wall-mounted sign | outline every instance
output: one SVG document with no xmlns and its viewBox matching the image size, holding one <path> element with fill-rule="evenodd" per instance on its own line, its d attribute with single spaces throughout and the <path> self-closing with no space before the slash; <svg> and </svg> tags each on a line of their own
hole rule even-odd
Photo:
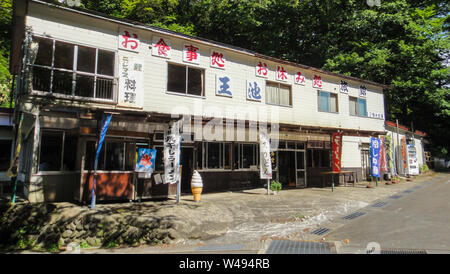
<svg viewBox="0 0 450 274">
<path fill-rule="evenodd" d="M 365 98 L 367 93 L 367 89 L 363 84 L 362 86 L 361 84 L 360 89 L 359 97 Z"/>
<path fill-rule="evenodd" d="M 200 54 L 199 49 L 197 46 L 190 44 L 184 44 L 183 51 L 183 61 L 186 62 L 197 64 L 199 64 Z"/>
<path fill-rule="evenodd" d="M 138 34 L 131 30 L 127 29 L 121 29 L 119 33 L 119 43 L 118 48 L 124 50 L 126 50 L 134 52 L 139 52 L 140 46 L 140 41 L 138 35 Z"/>
<path fill-rule="evenodd" d="M 283 66 L 277 66 L 276 76 L 276 80 L 283 81 L 287 81 L 288 77 L 288 74 L 286 70 Z"/>
<path fill-rule="evenodd" d="M 314 75 L 313 82 L 313 88 L 321 88 L 323 87 L 323 83 L 321 78 L 322 77 L 318 75 Z"/>
<path fill-rule="evenodd" d="M 171 56 L 172 51 L 172 47 L 169 39 L 156 36 L 153 37 L 152 50 L 152 55 L 165 58 L 170 58 Z"/>
<path fill-rule="evenodd" d="M 119 55 L 119 88 L 118 105 L 122 106 L 142 108 L 143 100 L 143 90 L 144 86 L 143 79 L 143 60 L 139 58 L 127 56 Z"/>
<path fill-rule="evenodd" d="M 256 76 L 266 78 L 268 77 L 268 69 L 267 64 L 261 61 L 260 61 L 256 64 L 255 68 L 255 72 Z"/>
<path fill-rule="evenodd" d="M 260 131 L 259 137 L 260 139 L 260 178 L 263 179 L 272 179 L 272 162 L 270 148 L 271 147 L 270 143 L 270 139 L 266 132 Z"/>
<path fill-rule="evenodd" d="M 216 75 L 216 95 L 226 96 L 228 97 L 232 97 L 233 92 L 233 88 L 232 81 L 230 77 L 226 75 Z"/>
<path fill-rule="evenodd" d="M 247 98 L 249 100 L 257 101 L 261 101 L 262 97 L 261 93 L 263 88 L 263 86 L 261 82 L 259 81 L 251 80 L 247 80 L 247 84 L 246 88 Z"/>
<path fill-rule="evenodd" d="M 304 75 L 300 72 L 296 72 L 295 78 L 294 79 L 294 83 L 300 85 L 305 85 L 306 83 L 306 79 Z"/>
<path fill-rule="evenodd" d="M 226 60 L 225 55 L 221 52 L 214 50 L 212 50 L 211 53 L 210 62 L 210 66 L 214 68 L 225 69 Z"/>
<path fill-rule="evenodd" d="M 140 172 L 153 173 L 155 165 L 156 153 L 156 149 L 140 148 L 139 147 L 135 169 L 136 172 Z"/>
<path fill-rule="evenodd" d="M 372 118 L 384 120 L 385 118 L 383 113 L 372 112 L 370 111 L 367 113 L 369 118 Z"/>
<path fill-rule="evenodd" d="M 341 168 L 341 164 L 342 146 L 342 132 L 336 132 L 332 134 L 332 146 L 333 166 L 333 171 L 338 172 L 340 172 Z"/>
<path fill-rule="evenodd" d="M 348 94 L 348 83 L 346 81 L 342 80 L 340 82 L 340 92 L 343 93 Z"/>
</svg>

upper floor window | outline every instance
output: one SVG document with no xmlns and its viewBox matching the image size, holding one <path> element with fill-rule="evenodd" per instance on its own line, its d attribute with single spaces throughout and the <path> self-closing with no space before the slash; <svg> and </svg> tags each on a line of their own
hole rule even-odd
<svg viewBox="0 0 450 274">
<path fill-rule="evenodd" d="M 318 105 L 319 111 L 338 113 L 338 99 L 337 94 L 323 91 L 318 90 Z"/>
<path fill-rule="evenodd" d="M 267 82 L 266 85 L 266 103 L 271 104 L 283 106 L 292 106 L 291 86 L 278 83 L 271 82 Z"/>
<path fill-rule="evenodd" d="M 113 98 L 114 75 L 115 61 L 115 52 L 68 43 L 40 37 L 33 38 L 37 46 L 37 51 L 36 56 L 31 64 L 33 90 L 53 93 L 112 100 Z"/>
<path fill-rule="evenodd" d="M 168 72 L 167 91 L 172 92 L 183 94 L 199 96 L 204 96 L 204 70 L 183 65 L 169 64 L 168 65 Z"/>
<path fill-rule="evenodd" d="M 367 116 L 367 112 L 366 99 L 359 98 L 355 97 L 349 97 L 350 115 L 355 116 L 361 116 L 365 117 Z"/>
</svg>

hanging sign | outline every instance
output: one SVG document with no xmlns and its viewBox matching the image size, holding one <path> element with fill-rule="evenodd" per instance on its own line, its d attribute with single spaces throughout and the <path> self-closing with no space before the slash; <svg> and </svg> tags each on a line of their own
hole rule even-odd
<svg viewBox="0 0 450 274">
<path fill-rule="evenodd" d="M 128 107 L 143 108 L 143 63 L 142 59 L 128 56 L 123 56 L 119 55 L 119 92 L 118 105 Z"/>
<path fill-rule="evenodd" d="M 367 90 L 367 89 L 363 84 L 362 86 L 361 84 L 360 89 L 359 97 L 366 98 Z"/>
<path fill-rule="evenodd" d="M 255 68 L 255 72 L 256 76 L 266 78 L 268 77 L 268 68 L 266 63 L 260 61 L 256 64 Z"/>
<path fill-rule="evenodd" d="M 232 97 L 233 89 L 231 78 L 227 75 L 216 75 L 216 95 L 231 97 Z"/>
<path fill-rule="evenodd" d="M 199 48 L 194 45 L 190 44 L 184 44 L 183 53 L 183 61 L 186 62 L 197 64 L 199 64 L 200 55 Z"/>
<path fill-rule="evenodd" d="M 348 83 L 346 81 L 342 80 L 340 82 L 340 92 L 343 93 L 348 94 Z"/>
<path fill-rule="evenodd" d="M 323 82 L 321 76 L 317 75 L 314 75 L 313 82 L 313 88 L 322 88 L 323 86 Z"/>
<path fill-rule="evenodd" d="M 118 48 L 124 50 L 132 51 L 133 52 L 139 52 L 140 45 L 140 41 L 138 35 L 134 32 L 131 30 L 127 29 L 121 29 L 119 35 L 119 43 Z"/>
<path fill-rule="evenodd" d="M 332 144 L 333 164 L 333 171 L 338 172 L 342 171 L 341 170 L 341 166 L 342 146 L 342 132 L 336 132 L 332 134 Z"/>
<path fill-rule="evenodd" d="M 300 85 L 305 85 L 306 83 L 306 79 L 304 75 L 300 72 L 296 72 L 296 74 L 294 78 L 294 83 Z"/>
<path fill-rule="evenodd" d="M 370 149 L 371 169 L 371 176 L 380 178 L 380 140 L 377 138 L 371 137 L 370 142 Z"/>
<path fill-rule="evenodd" d="M 172 184 L 180 182 L 180 148 L 181 144 L 180 125 L 179 121 L 172 124 L 167 133 L 165 133 L 164 140 L 164 164 L 165 176 L 164 183 L 168 183 Z"/>
<path fill-rule="evenodd" d="M 152 51 L 152 55 L 169 59 L 171 57 L 172 47 L 169 39 L 164 38 L 156 36 L 153 37 Z"/>
<path fill-rule="evenodd" d="M 287 81 L 288 77 L 287 76 L 288 74 L 286 70 L 283 66 L 277 66 L 276 79 L 276 80 L 283 81 Z"/>
<path fill-rule="evenodd" d="M 380 138 L 380 171 L 383 172 L 387 172 L 387 165 L 386 148 L 385 138 L 386 137 L 382 136 Z"/>
<path fill-rule="evenodd" d="M 259 138 L 260 136 L 260 178 L 263 179 L 272 179 L 272 161 L 270 149 L 270 139 L 266 132 L 260 131 Z"/>
<path fill-rule="evenodd" d="M 261 93 L 262 89 L 262 85 L 261 82 L 257 81 L 247 80 L 247 100 L 260 101 L 261 101 L 262 98 Z"/>
<path fill-rule="evenodd" d="M 138 152 L 138 156 L 136 164 L 135 171 L 138 172 L 153 173 L 155 165 L 156 154 L 156 150 L 154 149 L 143 148 L 139 148 Z"/>
<path fill-rule="evenodd" d="M 218 51 L 212 50 L 211 53 L 210 62 L 210 66 L 214 68 L 225 69 L 226 60 L 224 55 L 223 53 Z"/>
</svg>

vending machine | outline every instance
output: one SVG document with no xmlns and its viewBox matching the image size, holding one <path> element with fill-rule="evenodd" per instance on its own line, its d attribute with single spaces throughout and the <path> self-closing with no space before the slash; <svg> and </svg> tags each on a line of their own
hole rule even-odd
<svg viewBox="0 0 450 274">
<path fill-rule="evenodd" d="M 419 166 L 417 158 L 417 152 L 413 142 L 412 142 L 407 145 L 407 161 L 408 163 L 407 174 L 412 175 L 419 175 Z"/>
</svg>

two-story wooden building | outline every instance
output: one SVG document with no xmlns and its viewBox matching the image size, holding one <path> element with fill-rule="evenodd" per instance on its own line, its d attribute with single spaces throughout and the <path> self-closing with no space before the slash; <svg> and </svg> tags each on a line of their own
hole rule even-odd
<svg viewBox="0 0 450 274">
<path fill-rule="evenodd" d="M 320 183 L 320 173 L 331 168 L 331 133 L 339 131 L 343 132 L 342 169 L 357 170 L 359 180 L 362 175 L 364 157 L 370 136 L 384 135 L 384 85 L 338 74 L 274 58 L 244 49 L 79 9 L 74 9 L 44 2 L 43 1 L 15 1 L 13 47 L 11 68 L 17 79 L 15 120 L 17 125 L 22 114 L 24 119 L 22 132 L 31 132 L 23 141 L 19 175 L 25 194 L 30 201 L 84 201 L 89 199 L 99 120 L 103 112 L 112 114 L 112 120 L 99 160 L 97 190 L 100 199 L 118 198 L 133 199 L 139 196 L 156 196 L 174 193 L 175 185 L 156 184 L 153 178 L 143 184 L 136 184 L 134 169 L 137 149 L 141 147 L 157 148 L 156 169 L 155 174 L 163 172 L 163 137 L 171 122 L 183 118 L 183 140 L 181 146 L 182 192 L 190 192 L 189 182 L 193 169 L 199 170 L 204 182 L 204 192 L 264 186 L 258 173 L 259 150 L 257 129 L 266 125 L 272 139 L 278 143 L 274 156 L 274 177 L 288 187 L 301 187 L 314 186 Z"/>
</svg>

